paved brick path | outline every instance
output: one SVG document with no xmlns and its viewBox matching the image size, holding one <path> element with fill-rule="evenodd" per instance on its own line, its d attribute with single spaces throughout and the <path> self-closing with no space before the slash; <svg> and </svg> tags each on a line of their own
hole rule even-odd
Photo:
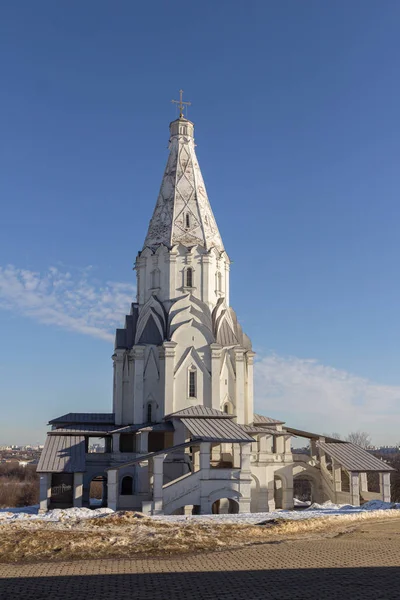
<svg viewBox="0 0 400 600">
<path fill-rule="evenodd" d="M 349 599 L 354 600 L 396 600 L 400 598 L 400 522 L 389 522 L 359 526 L 356 532 L 330 539 L 318 539 L 267 544 L 244 549 L 163 559 L 105 560 L 39 564 L 18 566 L 0 565 L 0 600 L 88 600 L 138 599 L 145 600 L 284 600 L 288 599 L 315 600 Z"/>
</svg>

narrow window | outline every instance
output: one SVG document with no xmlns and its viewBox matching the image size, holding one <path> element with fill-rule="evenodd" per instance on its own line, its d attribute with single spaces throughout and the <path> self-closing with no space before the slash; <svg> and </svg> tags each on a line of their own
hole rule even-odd
<svg viewBox="0 0 400 600">
<path fill-rule="evenodd" d="M 186 223 L 186 228 L 189 228 L 190 226 L 190 217 L 189 213 L 186 213 L 186 219 L 185 217 Z"/>
<path fill-rule="evenodd" d="M 121 495 L 133 495 L 133 478 L 130 476 L 126 476 L 122 478 L 121 487 Z"/>
<path fill-rule="evenodd" d="M 224 406 L 224 413 L 229 414 L 229 408 L 227 402 Z"/>
<path fill-rule="evenodd" d="M 159 269 L 156 269 L 152 271 L 151 276 L 151 282 L 152 288 L 158 288 L 160 285 L 160 273 Z"/>
<path fill-rule="evenodd" d="M 150 403 L 148 403 L 147 408 L 147 422 L 152 422 L 152 404 Z"/>
<path fill-rule="evenodd" d="M 196 372 L 194 371 L 189 371 L 189 397 L 196 397 Z"/>
<path fill-rule="evenodd" d="M 186 273 L 186 286 L 189 287 L 193 287 L 193 269 L 190 267 L 188 267 Z"/>
</svg>

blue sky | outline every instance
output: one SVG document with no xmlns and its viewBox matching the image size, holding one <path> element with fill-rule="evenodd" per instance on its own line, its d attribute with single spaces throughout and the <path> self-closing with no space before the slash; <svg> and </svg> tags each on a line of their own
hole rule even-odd
<svg viewBox="0 0 400 600">
<path fill-rule="evenodd" d="M 113 331 L 134 296 L 132 266 L 154 206 L 167 156 L 168 125 L 176 113 L 170 101 L 182 86 L 192 105 L 188 116 L 195 122 L 198 156 L 210 198 L 228 253 L 232 257 L 231 301 L 258 354 L 256 385 L 257 408 L 266 414 L 282 417 L 295 426 L 317 430 L 368 430 L 376 443 L 398 442 L 400 419 L 399 219 L 400 85 L 398 80 L 400 5 L 396 0 L 325 3 L 318 0 L 178 3 L 85 0 L 62 3 L 23 0 L 0 6 L 0 142 L 2 218 L 0 224 L 0 398 L 1 406 L 0 443 L 43 440 L 46 420 L 69 410 L 109 410 L 111 402 Z"/>
</svg>

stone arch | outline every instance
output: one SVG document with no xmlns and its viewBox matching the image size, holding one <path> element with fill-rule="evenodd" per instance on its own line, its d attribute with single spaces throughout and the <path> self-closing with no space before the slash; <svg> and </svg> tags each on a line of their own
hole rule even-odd
<svg viewBox="0 0 400 600">
<path fill-rule="evenodd" d="M 209 493 L 208 500 L 211 506 L 218 500 L 221 500 L 222 498 L 226 498 L 229 500 L 235 500 L 239 505 L 240 498 L 243 496 L 240 492 L 232 488 L 221 488 L 218 490 L 216 490 L 210 494 Z"/>
<path fill-rule="evenodd" d="M 283 502 L 284 500 L 283 495 L 283 491 L 287 486 L 287 480 L 285 475 L 275 471 L 274 476 L 274 494 L 275 508 L 283 509 Z"/>
<path fill-rule="evenodd" d="M 252 481 L 251 479 L 250 492 L 250 512 L 258 512 L 258 501 L 260 494 L 260 482 L 257 476 L 252 473 L 251 475 Z"/>
<path fill-rule="evenodd" d="M 107 476 L 107 472 L 103 471 L 99 471 L 97 472 L 88 474 L 86 481 L 86 490 L 84 490 L 84 497 L 86 494 L 87 500 L 87 504 L 91 507 L 95 508 L 107 506 L 107 484 L 108 480 Z M 99 486 L 94 484 L 101 484 L 101 497 L 99 497 Z"/>
</svg>

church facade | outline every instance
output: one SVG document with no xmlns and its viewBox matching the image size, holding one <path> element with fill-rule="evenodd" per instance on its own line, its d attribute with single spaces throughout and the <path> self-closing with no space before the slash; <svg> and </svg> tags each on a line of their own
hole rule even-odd
<svg viewBox="0 0 400 600">
<path fill-rule="evenodd" d="M 113 359 L 113 400 L 111 413 L 69 413 L 50 421 L 51 426 L 38 468 L 41 475 L 40 510 L 45 511 L 52 507 L 91 506 L 90 489 L 93 481 L 101 482 L 103 491 L 101 503 L 115 509 L 133 509 L 149 514 L 202 514 L 221 511 L 238 512 L 260 512 L 293 508 L 294 482 L 300 478 L 309 482 L 312 500 L 320 502 L 328 499 L 356 504 L 373 497 L 390 498 L 390 468 L 358 447 L 308 432 L 300 432 L 275 419 L 254 413 L 253 372 L 254 354 L 249 337 L 243 332 L 229 298 L 230 262 L 211 208 L 195 151 L 194 125 L 182 115 L 182 103 L 180 117 L 170 124 L 169 154 L 158 197 L 142 249 L 136 259 L 137 297 L 125 319 L 124 327 L 116 331 Z M 310 439 L 309 452 L 292 453 L 291 439 L 294 434 Z M 380 491 L 368 492 L 369 471 L 380 472 Z M 90 439 L 104 437 L 104 452 L 90 452 Z"/>
</svg>

